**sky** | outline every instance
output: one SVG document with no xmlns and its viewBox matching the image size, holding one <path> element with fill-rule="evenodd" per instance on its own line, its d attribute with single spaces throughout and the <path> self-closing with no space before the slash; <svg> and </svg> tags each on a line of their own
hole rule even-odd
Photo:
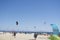
<svg viewBox="0 0 60 40">
<path fill-rule="evenodd" d="M 19 29 L 20 30 L 24 29 L 22 30 L 30 30 L 39 31 L 37 30 L 42 31 L 52 31 L 52 29 L 50 25 L 51 24 L 57 24 L 57 25 L 60 31 L 60 0 L 0 0 L 0 30 L 13 30 L 17 29 L 18 30 Z M 20 22 L 19 23 L 18 28 L 16 25 L 16 21 Z M 35 29 L 35 27 L 36 27 L 36 28 Z"/>
</svg>

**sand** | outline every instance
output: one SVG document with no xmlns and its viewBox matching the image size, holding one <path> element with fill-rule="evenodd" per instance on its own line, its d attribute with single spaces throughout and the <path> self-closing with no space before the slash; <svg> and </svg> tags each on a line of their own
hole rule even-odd
<svg viewBox="0 0 60 40">
<path fill-rule="evenodd" d="M 15 38 L 12 33 L 0 33 L 0 40 L 34 40 L 34 34 L 29 34 L 17 33 Z M 37 39 L 35 40 L 49 40 L 48 37 L 50 36 L 38 35 Z"/>
</svg>

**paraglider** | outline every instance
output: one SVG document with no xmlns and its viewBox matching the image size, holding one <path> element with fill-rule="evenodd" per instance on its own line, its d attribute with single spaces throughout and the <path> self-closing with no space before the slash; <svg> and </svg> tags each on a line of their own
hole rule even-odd
<svg viewBox="0 0 60 40">
<path fill-rule="evenodd" d="M 18 21 L 16 21 L 16 25 L 18 25 Z"/>
</svg>

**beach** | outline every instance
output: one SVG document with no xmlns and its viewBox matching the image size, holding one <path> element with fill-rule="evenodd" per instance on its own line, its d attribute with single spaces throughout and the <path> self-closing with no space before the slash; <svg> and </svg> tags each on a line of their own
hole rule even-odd
<svg viewBox="0 0 60 40">
<path fill-rule="evenodd" d="M 34 34 L 33 33 L 31 34 L 27 34 L 21 33 L 17 33 L 15 37 L 14 38 L 13 33 L 0 33 L 0 40 L 35 40 L 34 38 Z M 50 40 L 47 38 L 50 36 L 38 35 L 36 40 Z"/>
</svg>

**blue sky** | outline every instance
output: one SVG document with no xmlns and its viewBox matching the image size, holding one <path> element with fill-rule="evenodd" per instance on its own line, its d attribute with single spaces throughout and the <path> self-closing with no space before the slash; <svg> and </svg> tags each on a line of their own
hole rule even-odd
<svg viewBox="0 0 60 40">
<path fill-rule="evenodd" d="M 16 26 L 15 23 L 17 19 L 19 23 L 19 27 L 26 28 L 32 28 L 29 30 L 32 30 L 35 25 L 37 28 L 37 29 L 40 28 L 39 30 L 42 30 L 51 31 L 50 27 L 51 29 L 50 24 L 57 24 L 59 27 L 60 30 L 60 0 L 0 0 L 0 29 L 7 29 L 5 28 L 9 29 L 10 27 L 10 29 L 15 28 L 16 30 Z M 45 23 L 45 24 L 44 25 L 44 23 Z M 46 30 L 46 28 L 47 28 L 47 29 Z"/>
</svg>

